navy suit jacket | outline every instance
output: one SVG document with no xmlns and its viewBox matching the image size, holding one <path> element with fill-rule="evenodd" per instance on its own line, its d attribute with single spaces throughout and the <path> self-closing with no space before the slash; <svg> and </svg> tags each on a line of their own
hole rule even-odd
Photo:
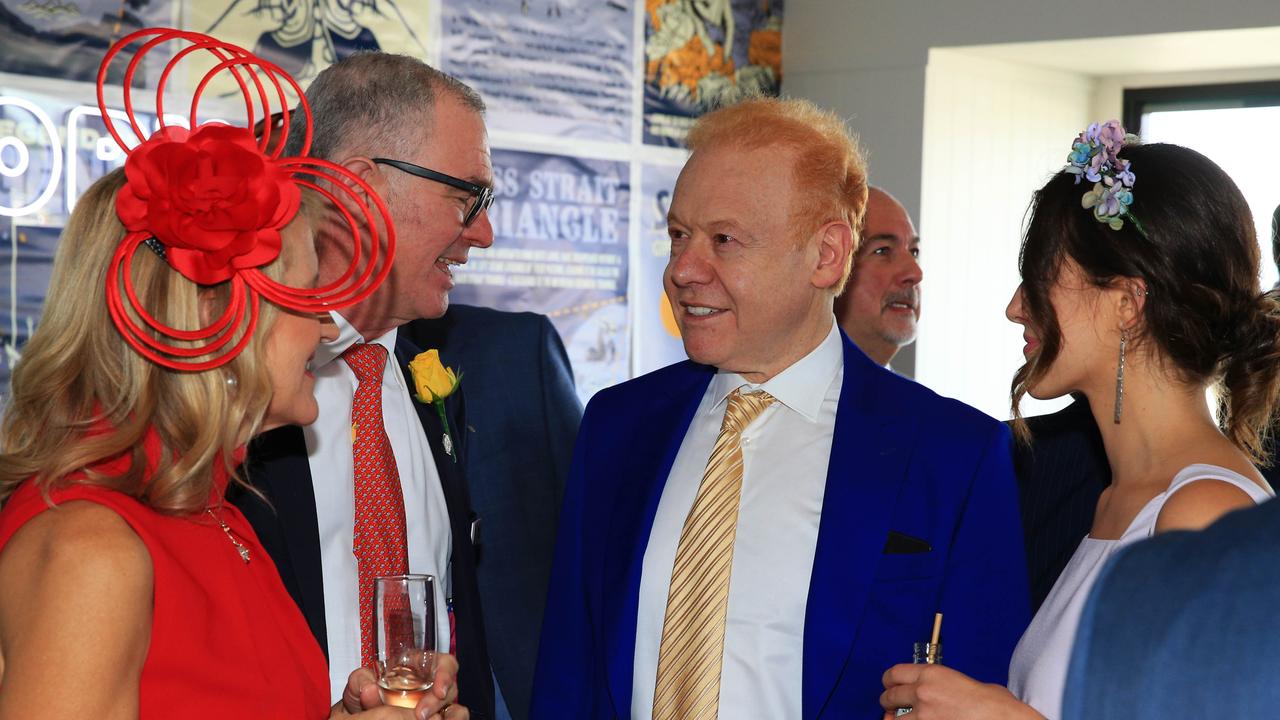
<svg viewBox="0 0 1280 720">
<path fill-rule="evenodd" d="M 910 661 L 913 642 L 928 640 L 935 611 L 944 613 L 943 640 L 945 662 L 986 682 L 1005 683 L 1010 655 L 1029 618 L 1024 557 L 1007 428 L 998 422 L 875 365 L 845 337 L 843 377 L 805 619 L 802 698 L 803 718 L 880 718 L 881 675 L 891 664 Z M 532 718 L 613 718 L 630 716 L 638 598 L 643 559 L 659 498 L 692 418 L 716 370 L 686 361 L 597 393 L 588 406 L 579 435 L 567 490 L 541 643 Z M 905 554 L 885 553 L 890 530 L 927 541 L 931 551 Z"/>
<path fill-rule="evenodd" d="M 400 329 L 419 346 L 438 348 L 445 364 L 463 373 L 467 396 L 465 467 L 472 505 L 484 522 L 479 552 L 479 584 L 493 670 L 513 720 L 525 720 L 528 715 L 538 643 L 554 551 L 557 524 L 575 436 L 582 416 L 582 406 L 575 392 L 572 368 L 558 333 L 545 316 L 533 313 L 515 313 L 455 304 L 441 319 L 416 321 Z"/>
<path fill-rule="evenodd" d="M 266 501 L 233 485 L 227 497 L 242 510 L 275 563 L 285 585 L 305 617 L 327 658 L 327 635 L 324 606 L 324 590 L 315 499 L 304 436 L 301 427 L 286 426 L 260 435 L 251 443 L 245 469 L 247 478 L 263 495 Z M 487 653 L 471 536 L 473 516 L 461 467 L 443 451 L 443 428 L 433 406 L 415 402 L 439 474 L 450 521 L 452 537 L 451 573 L 457 644 L 459 702 L 468 706 L 473 718 L 491 719 L 494 715 L 494 694 Z M 395 355 L 406 378 L 411 377 L 406 365 L 422 350 L 398 332 Z M 461 393 L 454 393 L 448 404 L 451 429 L 462 426 L 463 404 Z"/>
<path fill-rule="evenodd" d="M 1016 443 L 1014 454 L 1031 592 L 1032 613 L 1037 611 L 1083 539 L 1090 531 L 1100 493 L 1111 483 L 1111 473 L 1099 431 L 1087 400 L 1081 397 L 1057 413 L 1026 418 L 1033 438 L 1031 446 Z"/>
<path fill-rule="evenodd" d="M 1280 616 L 1274 611 L 1280 600 L 1280 505 L 1274 499 L 1255 507 L 1230 513 L 1202 532 L 1169 532 L 1125 549 L 1105 567 L 1085 606 L 1065 689 L 1063 715 L 1066 720 L 1165 720 L 1169 718 L 1271 718 L 1280 706 L 1280 690 L 1270 658 L 1271 642 L 1280 635 Z"/>
</svg>

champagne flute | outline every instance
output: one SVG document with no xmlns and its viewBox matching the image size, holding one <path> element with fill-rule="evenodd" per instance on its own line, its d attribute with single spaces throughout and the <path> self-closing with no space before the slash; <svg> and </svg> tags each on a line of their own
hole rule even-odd
<svg viewBox="0 0 1280 720">
<path fill-rule="evenodd" d="M 379 694 L 384 704 L 413 709 L 432 687 L 436 666 L 436 629 L 435 578 L 430 575 L 400 575 L 376 578 L 377 663 Z"/>
</svg>

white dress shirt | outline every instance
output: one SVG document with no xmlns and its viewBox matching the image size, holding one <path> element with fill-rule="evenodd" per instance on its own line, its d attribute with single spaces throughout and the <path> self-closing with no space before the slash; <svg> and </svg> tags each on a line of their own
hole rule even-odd
<svg viewBox="0 0 1280 720">
<path fill-rule="evenodd" d="M 734 373 L 719 372 L 709 384 L 678 453 L 660 499 L 643 562 L 633 671 L 632 718 L 651 719 L 660 643 L 672 571 L 681 530 L 692 507 L 727 407 L 727 395 L 741 387 L 766 390 L 777 400 L 742 433 L 743 479 L 729 590 L 718 716 L 724 718 L 801 717 L 804 621 L 842 378 L 843 346 L 833 317 L 831 331 L 816 349 L 768 381 L 755 386 Z"/>
<path fill-rule="evenodd" d="M 318 517 L 332 701 L 340 700 L 350 673 L 360 666 L 360 629 L 357 561 L 353 552 L 354 516 L 354 488 L 351 413 L 357 381 L 353 372 L 339 356 L 356 342 L 367 342 L 340 314 L 331 313 L 339 331 L 338 339 L 318 346 L 313 363 L 315 379 L 314 393 L 320 409 L 318 420 L 304 429 Z M 444 495 L 433 456 L 394 352 L 397 330 L 393 330 L 371 342 L 384 346 L 389 354 L 382 385 L 383 420 L 398 467 L 405 506 L 409 572 L 437 577 L 437 648 L 448 651 L 449 625 L 445 602 L 451 545 L 451 532 Z"/>
</svg>

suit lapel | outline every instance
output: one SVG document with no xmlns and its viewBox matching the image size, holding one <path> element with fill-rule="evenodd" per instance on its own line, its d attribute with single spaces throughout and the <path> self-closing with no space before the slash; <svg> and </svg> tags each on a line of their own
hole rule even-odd
<svg viewBox="0 0 1280 720">
<path fill-rule="evenodd" d="M 421 402 L 414 399 L 413 404 L 429 444 L 435 464 L 443 485 L 447 490 L 460 482 L 456 459 L 460 449 L 455 446 L 455 440 L 450 440 L 448 452 L 446 452 L 444 427 L 433 404 Z M 397 339 L 395 355 L 405 380 L 411 387 L 413 382 L 409 364 L 420 350 L 401 333 Z M 457 414 L 450 413 L 461 394 L 456 394 L 446 399 L 446 414 Z M 454 438 L 458 437 L 459 429 L 451 426 L 450 430 Z"/>
<path fill-rule="evenodd" d="M 850 657 L 890 525 L 892 514 L 909 459 L 916 424 L 899 409 L 886 407 L 878 401 L 881 371 L 845 338 L 844 343 L 844 372 L 806 611 L 803 653 L 802 716 L 807 720 L 819 717 L 839 680 Z"/>
<path fill-rule="evenodd" d="M 714 375 L 712 369 L 686 362 L 687 369 L 664 388 L 665 392 L 648 402 L 633 427 L 620 430 L 631 433 L 626 443 L 628 466 L 620 469 L 620 477 L 614 481 L 618 490 L 613 507 L 607 510 L 610 533 L 606 546 L 603 571 L 602 630 L 606 649 L 608 683 L 616 717 L 630 717 L 640 582 L 644 557 L 657 507 L 676 456 L 707 386 Z"/>
</svg>

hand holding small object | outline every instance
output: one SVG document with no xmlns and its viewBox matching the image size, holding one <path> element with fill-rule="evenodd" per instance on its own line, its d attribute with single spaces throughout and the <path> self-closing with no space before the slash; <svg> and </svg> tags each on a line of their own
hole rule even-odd
<svg viewBox="0 0 1280 720">
<path fill-rule="evenodd" d="M 909 706 L 913 710 L 906 716 L 916 720 L 1043 720 L 1042 716 L 1029 706 L 1020 702 L 1003 686 L 979 682 L 956 670 L 937 664 L 904 664 L 890 667 L 881 678 L 886 689 L 880 698 L 880 704 L 885 709 L 884 720 L 892 720 L 897 709 Z"/>
<path fill-rule="evenodd" d="M 335 705 L 331 712 L 331 720 L 356 715 L 369 720 L 390 720 L 394 718 L 425 720 L 469 720 L 470 714 L 466 707 L 455 703 L 457 696 L 457 660 L 451 655 L 442 653 L 437 656 L 436 669 L 432 688 L 427 692 L 412 711 L 383 704 L 380 697 L 375 670 L 368 668 L 360 668 L 351 673 L 341 702 Z"/>
</svg>

